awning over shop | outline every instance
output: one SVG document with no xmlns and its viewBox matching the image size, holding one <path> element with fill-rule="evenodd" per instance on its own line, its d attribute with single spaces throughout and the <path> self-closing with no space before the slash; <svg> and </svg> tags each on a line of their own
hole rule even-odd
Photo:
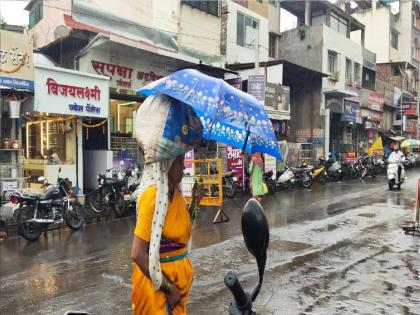
<svg viewBox="0 0 420 315">
<path fill-rule="evenodd" d="M 399 136 L 393 136 L 388 138 L 391 138 L 389 139 L 399 142 L 405 140 L 405 137 Z"/>
</svg>

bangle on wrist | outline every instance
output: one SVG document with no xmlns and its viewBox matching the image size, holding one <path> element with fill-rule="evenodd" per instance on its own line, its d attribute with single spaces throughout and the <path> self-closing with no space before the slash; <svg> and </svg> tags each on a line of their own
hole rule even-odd
<svg viewBox="0 0 420 315">
<path fill-rule="evenodd" d="M 162 282 L 161 289 L 164 293 L 169 294 L 171 293 L 173 287 L 173 283 L 171 281 L 167 280 L 163 283 Z"/>
</svg>

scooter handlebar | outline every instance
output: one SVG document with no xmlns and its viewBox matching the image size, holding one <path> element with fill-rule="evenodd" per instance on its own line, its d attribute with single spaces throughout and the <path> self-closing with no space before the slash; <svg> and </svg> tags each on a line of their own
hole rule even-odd
<svg viewBox="0 0 420 315">
<path fill-rule="evenodd" d="M 251 310 L 251 306 L 252 306 L 250 297 L 244 291 L 236 275 L 233 271 L 230 271 L 225 274 L 224 278 L 224 282 L 231 292 L 235 300 L 237 309 L 241 311 L 247 310 Z"/>
</svg>

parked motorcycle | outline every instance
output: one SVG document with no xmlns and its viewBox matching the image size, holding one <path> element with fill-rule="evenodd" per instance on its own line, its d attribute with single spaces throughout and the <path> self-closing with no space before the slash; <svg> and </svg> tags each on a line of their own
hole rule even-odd
<svg viewBox="0 0 420 315">
<path fill-rule="evenodd" d="M 326 164 L 325 165 L 327 172 L 328 178 L 334 179 L 337 180 L 342 180 L 343 177 L 341 164 L 337 161 L 331 157 L 327 160 L 323 158 L 322 158 L 319 160 Z"/>
<path fill-rule="evenodd" d="M 404 167 L 411 168 L 415 167 L 416 165 L 416 156 L 411 152 L 407 154 L 404 164 Z"/>
<path fill-rule="evenodd" d="M 290 168 L 286 167 L 285 168 L 283 171 L 278 171 L 276 175 L 276 183 L 277 189 L 282 189 L 289 190 L 293 185 L 295 179 L 294 178 L 294 173 Z"/>
<path fill-rule="evenodd" d="M 399 190 L 401 186 L 404 183 L 405 179 L 405 171 L 403 165 L 402 167 L 400 179 L 400 181 L 398 177 L 398 169 L 399 161 L 395 159 L 389 159 L 388 161 L 387 174 L 389 190 L 392 190 L 395 185 L 396 185 Z"/>
<path fill-rule="evenodd" d="M 227 197 L 228 198 L 234 198 L 237 192 L 238 188 L 237 184 L 238 180 L 237 172 L 235 171 L 230 171 L 223 175 L 222 179 L 222 183 L 223 195 Z"/>
<path fill-rule="evenodd" d="M 55 185 L 47 182 L 42 185 L 45 190 L 44 194 L 25 194 L 19 191 L 14 191 L 11 195 L 11 203 L 19 206 L 16 212 L 16 218 L 18 231 L 26 240 L 31 241 L 37 240 L 42 232 L 51 224 L 61 223 L 64 220 L 69 227 L 74 230 L 78 230 L 82 228 L 84 221 L 84 216 L 83 207 L 75 198 L 68 179 L 60 178 L 61 168 L 59 168 L 57 182 Z M 37 180 L 44 183 L 45 177 L 41 177 Z"/>
<path fill-rule="evenodd" d="M 227 198 L 233 198 L 235 197 L 238 190 L 238 183 L 237 185 L 238 179 L 237 172 L 235 171 L 231 171 L 226 173 L 222 176 L 222 184 L 223 196 Z M 214 197 L 218 195 L 219 188 L 218 185 L 213 185 L 210 187 L 211 191 L 211 196 Z"/>
<path fill-rule="evenodd" d="M 127 180 L 126 186 L 123 189 L 124 200 L 126 204 L 126 208 L 134 210 L 136 207 L 137 200 L 138 196 L 138 187 L 139 189 L 141 175 L 138 169 L 130 170 L 131 174 Z"/>
<path fill-rule="evenodd" d="M 97 213 L 103 213 L 110 206 L 113 208 L 117 217 L 121 217 L 125 214 L 127 207 L 126 203 L 124 199 L 124 187 L 127 187 L 127 183 L 128 179 L 131 175 L 131 172 L 128 170 L 123 173 L 120 170 L 120 174 L 117 179 L 111 177 L 107 177 L 107 173 L 113 170 L 108 168 L 104 173 L 98 175 L 97 178 L 98 184 L 98 188 L 92 192 L 88 196 L 88 203 L 92 210 Z"/>
<path fill-rule="evenodd" d="M 276 189 L 277 185 L 276 182 L 273 178 L 273 171 L 270 170 L 270 171 L 264 173 L 263 176 L 263 181 L 267 187 L 268 191 L 268 194 L 272 195 L 276 192 L 277 188 Z"/>
<path fill-rule="evenodd" d="M 242 228 L 242 232 L 247 249 L 256 259 L 259 275 L 258 283 L 251 293 L 245 293 L 239 281 L 235 272 L 231 271 L 227 272 L 224 277 L 224 282 L 231 292 L 234 298 L 234 302 L 231 303 L 229 307 L 229 315 L 253 315 L 257 314 L 253 311 L 252 306 L 258 295 L 262 286 L 263 279 L 267 258 L 267 250 L 269 242 L 269 232 L 267 220 L 265 216 L 264 211 L 260 203 L 254 199 L 250 199 L 246 204 L 243 211 L 241 222 Z"/>
<path fill-rule="evenodd" d="M 375 165 L 372 157 L 365 157 L 361 159 L 361 161 L 363 165 L 363 169 L 361 175 L 360 174 L 361 179 L 365 179 L 367 177 L 375 177 L 377 173 L 376 172 Z"/>
<path fill-rule="evenodd" d="M 317 167 L 312 167 L 311 172 L 312 180 L 319 183 L 323 185 L 327 182 L 328 178 L 326 170 L 325 165 L 319 164 L 319 166 Z"/>
<path fill-rule="evenodd" d="M 278 189 L 285 189 L 287 190 L 296 185 L 299 185 L 305 188 L 309 188 L 313 185 L 311 172 L 312 168 L 292 168 L 286 167 L 284 171 L 277 172 L 276 180 L 276 184 Z"/>
</svg>

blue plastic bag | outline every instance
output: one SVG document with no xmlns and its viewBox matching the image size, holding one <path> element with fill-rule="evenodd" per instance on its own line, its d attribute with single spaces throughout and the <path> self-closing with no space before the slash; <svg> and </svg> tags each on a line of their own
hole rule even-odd
<svg viewBox="0 0 420 315">
<path fill-rule="evenodd" d="M 189 151 L 194 147 L 200 144 L 201 140 L 202 128 L 201 120 L 197 116 L 189 105 L 164 95 L 160 94 L 155 94 L 148 97 L 140 107 L 137 112 L 136 127 L 136 136 L 138 141 L 144 152 L 146 164 L 152 163 L 176 157 Z"/>
</svg>

